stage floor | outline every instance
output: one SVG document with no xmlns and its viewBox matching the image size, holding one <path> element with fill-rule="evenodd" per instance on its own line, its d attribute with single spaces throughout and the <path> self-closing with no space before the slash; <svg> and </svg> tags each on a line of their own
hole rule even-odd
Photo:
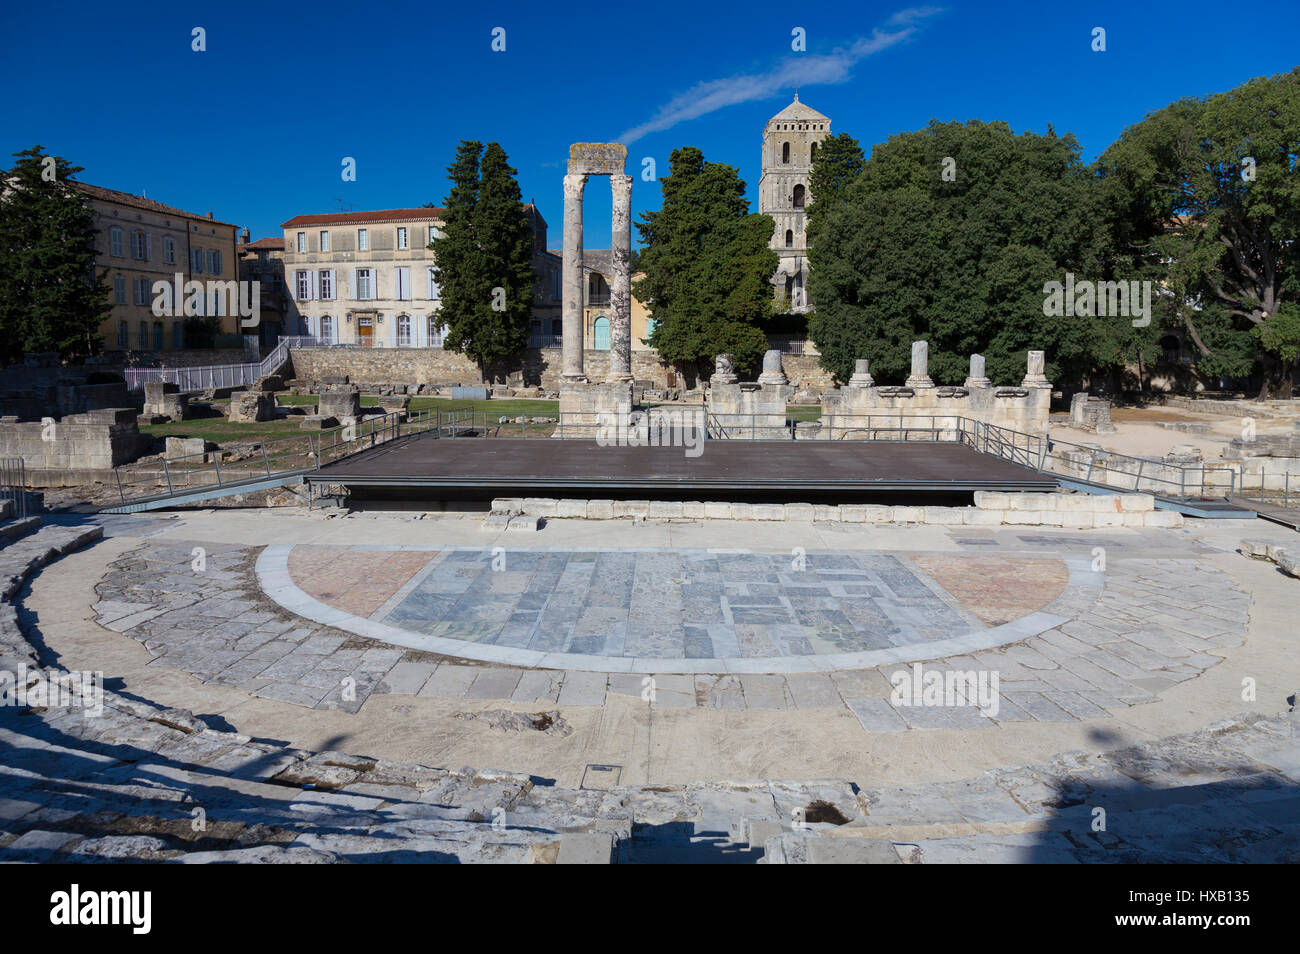
<svg viewBox="0 0 1300 954">
<path fill-rule="evenodd" d="M 688 457 L 685 448 L 602 446 L 591 440 L 476 438 L 439 439 L 416 436 L 387 443 L 325 466 L 306 477 L 311 483 L 377 487 L 436 487 L 460 490 L 514 488 L 588 490 L 610 495 L 633 490 L 672 490 L 965 491 L 999 489 L 1055 490 L 1055 479 L 956 443 L 853 441 L 704 441 L 700 455 Z"/>
</svg>

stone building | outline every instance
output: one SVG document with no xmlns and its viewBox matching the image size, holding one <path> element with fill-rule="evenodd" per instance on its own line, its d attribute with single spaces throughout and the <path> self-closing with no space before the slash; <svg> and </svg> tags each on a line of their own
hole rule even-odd
<svg viewBox="0 0 1300 954">
<path fill-rule="evenodd" d="M 277 343 L 279 336 L 290 334 L 285 325 L 284 239 L 278 236 L 251 241 L 249 232 L 246 228 L 242 234 L 240 243 L 237 247 L 238 263 L 238 274 L 241 281 L 258 282 L 260 291 L 260 326 L 258 331 L 262 345 L 272 346 Z"/>
<path fill-rule="evenodd" d="M 95 264 L 97 272 L 106 272 L 112 311 L 99 328 L 109 351 L 159 351 L 185 348 L 184 315 L 155 316 L 153 286 L 158 280 L 173 284 L 178 272 L 184 281 L 234 282 L 237 277 L 237 226 L 216 220 L 211 213 L 204 215 L 189 212 L 143 197 L 84 183 L 73 183 L 86 197 L 95 218 Z M 220 333 L 238 335 L 241 331 L 238 313 L 220 315 Z"/>
<path fill-rule="evenodd" d="M 434 257 L 429 245 L 443 224 L 441 208 L 408 208 L 298 215 L 283 223 L 283 264 L 286 289 L 286 324 L 294 333 L 315 336 L 323 343 L 356 345 L 364 347 L 441 347 L 443 328 L 437 317 L 441 299 L 433 271 Z"/>
<path fill-rule="evenodd" d="M 818 144 L 830 134 L 831 119 L 799 101 L 796 91 L 793 102 L 770 119 L 764 128 L 758 202 L 758 211 L 773 217 L 776 223 L 771 245 L 781 259 L 772 281 L 779 312 L 804 313 L 811 310 L 806 294 L 807 263 L 806 206 L 810 200 L 809 179 Z"/>
<path fill-rule="evenodd" d="M 583 346 L 586 351 L 609 351 L 611 344 L 611 281 L 613 277 L 613 257 L 610 249 L 583 249 Z M 653 329 L 653 321 L 645 304 L 633 295 L 631 302 L 631 348 L 635 351 L 653 351 L 645 341 Z M 540 334 L 536 320 L 531 343 L 533 347 L 558 346 L 560 334 L 557 320 L 554 333 L 549 335 Z M 634 282 L 642 277 L 644 273 L 635 273 L 632 277 Z M 551 250 L 556 259 L 560 256 L 560 250 Z"/>
<path fill-rule="evenodd" d="M 436 315 L 442 304 L 434 270 L 434 252 L 428 247 L 445 224 L 441 207 L 299 215 L 284 223 L 282 263 L 286 291 L 285 334 L 312 335 L 327 344 L 346 344 L 378 348 L 441 348 L 444 330 Z M 547 223 L 533 204 L 523 206 L 534 236 L 534 335 L 560 319 L 560 258 L 546 250 Z"/>
</svg>

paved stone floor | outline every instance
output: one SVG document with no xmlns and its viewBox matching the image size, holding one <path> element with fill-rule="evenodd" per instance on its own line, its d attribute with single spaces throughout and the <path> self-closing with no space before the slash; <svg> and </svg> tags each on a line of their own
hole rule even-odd
<svg viewBox="0 0 1300 954">
<path fill-rule="evenodd" d="M 881 615 L 852 636 L 897 655 L 872 667 L 810 668 L 844 655 L 830 638 L 770 638 L 782 626 L 849 632 L 822 614 L 802 621 L 729 624 L 767 628 L 756 654 L 681 656 L 704 668 L 685 672 L 590 667 L 593 661 L 653 658 L 458 639 L 459 656 L 377 639 L 373 626 L 434 638 L 418 628 L 453 621 L 416 597 L 451 595 L 447 580 L 492 588 L 492 546 L 474 522 L 252 513 L 93 518 L 105 540 L 58 560 L 95 534 L 53 526 L 42 531 L 51 542 L 0 547 L 0 656 L 106 670 L 104 716 L 0 708 L 0 860 L 551 861 L 1300 861 L 1294 581 L 1232 552 L 1234 538 L 1270 536 L 1267 525 L 1199 525 L 1195 531 L 1089 532 L 749 526 L 620 527 L 556 521 L 536 538 L 549 546 L 506 546 L 506 567 L 532 564 L 527 581 L 514 581 L 490 621 L 501 635 L 529 592 L 632 616 L 639 560 L 705 580 L 708 611 L 773 586 L 777 607 L 798 621 L 799 582 L 816 582 L 820 600 L 868 604 Z M 973 704 L 908 706 L 891 700 L 891 678 L 917 660 L 928 671 L 998 673 L 1000 706 L 988 716 Z M 587 663 L 547 669 L 469 657 L 472 648 Z M 538 570 L 607 577 L 619 584 L 548 588 Z M 292 584 L 327 620 L 296 613 L 267 593 Z M 992 638 L 996 645 L 946 652 L 949 639 Z M 282 573 L 266 571 L 267 554 L 283 553 Z"/>
</svg>

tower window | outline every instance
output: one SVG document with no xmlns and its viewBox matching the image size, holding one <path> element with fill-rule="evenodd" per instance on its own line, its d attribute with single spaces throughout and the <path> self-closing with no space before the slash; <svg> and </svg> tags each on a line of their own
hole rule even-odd
<svg viewBox="0 0 1300 954">
<path fill-rule="evenodd" d="M 784 142 L 782 148 L 782 163 L 787 165 L 790 161 L 790 142 Z"/>
<path fill-rule="evenodd" d="M 810 162 L 815 162 L 817 149 L 817 144 L 813 143 L 810 147 Z"/>
<path fill-rule="evenodd" d="M 805 187 L 801 184 L 796 184 L 793 191 L 793 207 L 799 209 L 804 208 L 805 202 Z"/>
<path fill-rule="evenodd" d="M 788 229 L 787 229 L 785 233 L 785 247 L 789 248 L 793 247 L 793 231 Z"/>
</svg>

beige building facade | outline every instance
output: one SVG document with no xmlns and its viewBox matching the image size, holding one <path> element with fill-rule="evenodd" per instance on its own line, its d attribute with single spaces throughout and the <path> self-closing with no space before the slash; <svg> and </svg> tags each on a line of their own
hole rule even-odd
<svg viewBox="0 0 1300 954">
<path fill-rule="evenodd" d="M 443 327 L 436 317 L 442 303 L 434 272 L 434 255 L 429 246 L 444 225 L 441 208 L 409 208 L 356 212 L 299 215 L 283 223 L 283 262 L 286 291 L 286 333 L 311 335 L 324 344 L 349 344 L 365 347 L 441 347 Z"/>
<path fill-rule="evenodd" d="M 236 250 L 238 227 L 214 218 L 184 211 L 144 197 L 83 183 L 74 184 L 85 195 L 95 217 L 95 269 L 106 274 L 112 311 L 99 330 L 109 351 L 167 351 L 186 347 L 183 313 L 177 307 L 175 315 L 154 315 L 154 282 L 174 283 L 179 273 L 184 281 L 234 282 L 238 279 Z M 220 333 L 237 335 L 242 331 L 238 314 L 220 315 Z"/>
</svg>

